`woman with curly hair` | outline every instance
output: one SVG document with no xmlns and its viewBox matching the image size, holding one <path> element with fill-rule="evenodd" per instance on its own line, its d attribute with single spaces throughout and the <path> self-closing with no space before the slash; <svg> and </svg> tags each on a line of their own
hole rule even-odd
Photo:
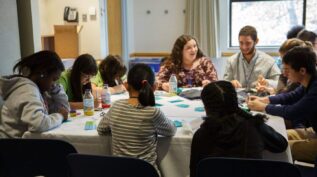
<svg viewBox="0 0 317 177">
<path fill-rule="evenodd" d="M 164 63 L 160 70 L 158 74 L 158 88 L 167 91 L 169 90 L 169 84 L 168 82 L 171 75 L 175 74 L 177 78 L 179 87 L 190 87 L 192 86 L 197 87 L 206 85 L 211 82 L 218 80 L 216 70 L 210 59 L 206 57 L 200 49 L 197 41 L 193 36 L 187 35 L 181 35 L 175 42 L 171 54 Z"/>
</svg>

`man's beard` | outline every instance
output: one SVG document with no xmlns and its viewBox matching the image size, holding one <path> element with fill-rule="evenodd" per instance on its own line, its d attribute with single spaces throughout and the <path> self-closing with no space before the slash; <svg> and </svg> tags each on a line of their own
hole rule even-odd
<svg viewBox="0 0 317 177">
<path fill-rule="evenodd" d="M 254 53 L 255 49 L 255 45 L 252 45 L 254 46 L 250 49 L 252 50 L 249 50 L 249 52 L 243 55 L 252 55 Z"/>
</svg>

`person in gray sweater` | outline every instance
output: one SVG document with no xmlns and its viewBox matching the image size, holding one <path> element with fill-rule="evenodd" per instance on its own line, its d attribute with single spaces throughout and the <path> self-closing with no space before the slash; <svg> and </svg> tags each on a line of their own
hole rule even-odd
<svg viewBox="0 0 317 177">
<path fill-rule="evenodd" d="M 262 77 L 266 79 L 269 85 L 275 88 L 277 83 L 280 74 L 281 74 L 280 70 L 272 57 L 263 52 L 256 49 L 256 46 L 259 40 L 258 38 L 256 29 L 252 26 L 244 26 L 240 31 L 238 36 L 240 51 L 229 58 L 228 58 L 223 79 L 231 82 L 235 88 L 246 88 L 248 91 L 253 88 L 257 85 L 258 79 Z"/>
<path fill-rule="evenodd" d="M 0 117 L 0 138 L 21 138 L 26 131 L 35 132 L 43 132 L 56 127 L 60 125 L 63 120 L 67 120 L 69 107 L 67 96 L 61 86 L 55 83 L 64 69 L 64 67 L 59 56 L 55 52 L 47 51 L 41 51 L 21 59 L 14 67 L 13 72 L 17 71 L 16 75 L 6 76 L 0 77 L 0 95 L 4 101 L 0 107 L 1 112 Z"/>
</svg>

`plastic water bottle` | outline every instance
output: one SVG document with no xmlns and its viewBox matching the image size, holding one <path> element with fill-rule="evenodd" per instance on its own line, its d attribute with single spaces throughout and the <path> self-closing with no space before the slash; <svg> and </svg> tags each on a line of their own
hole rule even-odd
<svg viewBox="0 0 317 177">
<path fill-rule="evenodd" d="M 178 90 L 177 86 L 178 87 L 176 75 L 174 74 L 172 74 L 169 80 L 169 93 L 173 94 L 177 94 L 177 88 Z"/>
<path fill-rule="evenodd" d="M 104 84 L 104 85 L 101 96 L 102 102 L 102 108 L 109 108 L 111 105 L 111 94 L 109 89 L 108 84 Z"/>
<path fill-rule="evenodd" d="M 83 97 L 83 103 L 84 115 L 89 116 L 95 115 L 94 114 L 94 98 L 92 94 L 90 89 L 86 89 Z"/>
</svg>

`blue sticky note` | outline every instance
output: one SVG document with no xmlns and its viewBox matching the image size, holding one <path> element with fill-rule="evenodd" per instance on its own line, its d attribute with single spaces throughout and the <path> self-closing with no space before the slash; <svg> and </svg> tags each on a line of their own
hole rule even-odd
<svg viewBox="0 0 317 177">
<path fill-rule="evenodd" d="M 96 125 L 94 121 L 86 121 L 84 129 L 87 130 L 95 130 L 96 129 Z"/>
<path fill-rule="evenodd" d="M 183 108 L 188 108 L 190 106 L 186 104 L 179 104 L 175 106 L 177 106 Z"/>
<path fill-rule="evenodd" d="M 156 95 L 155 100 L 161 100 L 162 98 L 158 96 L 157 97 Z"/>
<path fill-rule="evenodd" d="M 163 104 L 156 103 L 155 106 L 158 107 L 163 106 Z"/>
<path fill-rule="evenodd" d="M 63 123 L 71 122 L 72 121 L 68 119 L 66 119 L 68 120 L 63 120 L 62 124 Z"/>
<path fill-rule="evenodd" d="M 168 102 L 172 103 L 182 102 L 184 100 L 178 99 L 176 100 L 172 100 Z"/>
<path fill-rule="evenodd" d="M 195 110 L 197 112 L 204 112 L 205 111 L 204 107 L 196 107 Z"/>
<path fill-rule="evenodd" d="M 178 121 L 179 120 L 174 120 L 173 123 L 175 127 L 182 127 L 182 122 Z"/>
</svg>

